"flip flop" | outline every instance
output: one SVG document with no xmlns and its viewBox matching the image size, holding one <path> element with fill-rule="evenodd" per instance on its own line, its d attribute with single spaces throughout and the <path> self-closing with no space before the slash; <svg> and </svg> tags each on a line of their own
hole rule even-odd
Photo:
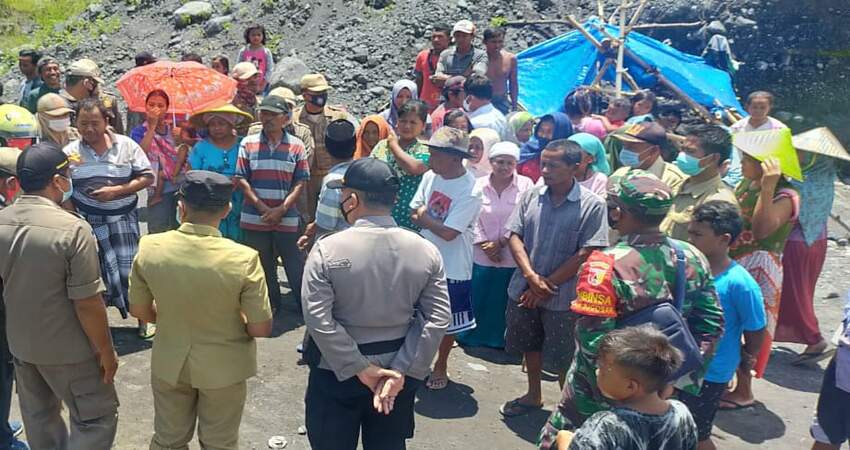
<svg viewBox="0 0 850 450">
<path fill-rule="evenodd" d="M 732 401 L 721 399 L 720 401 L 720 405 L 718 406 L 718 410 L 723 411 L 732 411 L 746 409 L 755 407 L 756 403 L 754 402 L 750 404 L 742 404 Z M 722 404 L 724 403 L 732 405 L 732 407 L 723 407 Z"/>
<path fill-rule="evenodd" d="M 507 402 L 500 407 L 499 412 L 505 417 L 516 417 L 526 415 L 531 412 L 537 410 L 542 409 L 543 405 L 533 405 L 521 403 L 519 398 Z"/>
<path fill-rule="evenodd" d="M 791 361 L 791 365 L 798 366 L 816 363 L 830 357 L 837 351 L 833 348 L 818 352 L 805 352 L 798 355 L 795 359 Z"/>
<path fill-rule="evenodd" d="M 432 390 L 440 390 L 445 389 L 448 385 L 450 379 L 446 376 L 436 377 L 432 374 L 427 380 L 425 385 L 427 389 Z"/>
</svg>

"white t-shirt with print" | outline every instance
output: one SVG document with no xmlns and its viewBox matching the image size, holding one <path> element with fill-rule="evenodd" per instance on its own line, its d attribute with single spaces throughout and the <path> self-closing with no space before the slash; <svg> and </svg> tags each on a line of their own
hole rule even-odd
<svg viewBox="0 0 850 450">
<path fill-rule="evenodd" d="M 439 250 L 443 258 L 447 279 L 462 281 L 472 279 L 473 253 L 473 226 L 480 212 L 482 201 L 482 192 L 475 188 L 475 178 L 468 170 L 463 176 L 449 180 L 428 170 L 423 176 L 416 193 L 410 204 L 411 209 L 417 209 L 426 204 L 428 213 L 433 218 L 441 222 L 447 227 L 460 232 L 459 236 L 451 241 L 446 241 L 430 231 L 425 229 L 421 230 L 421 235 L 434 244 Z"/>
</svg>

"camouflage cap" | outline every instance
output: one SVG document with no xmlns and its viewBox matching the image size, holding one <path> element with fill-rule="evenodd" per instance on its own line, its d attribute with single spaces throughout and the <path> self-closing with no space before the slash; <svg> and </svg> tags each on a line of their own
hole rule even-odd
<svg viewBox="0 0 850 450">
<path fill-rule="evenodd" d="M 608 196 L 617 199 L 626 206 L 650 216 L 662 216 L 667 214 L 673 202 L 672 191 L 669 186 L 652 174 L 646 171 L 638 169 L 633 169 L 620 176 L 611 176 L 608 181 Z"/>
</svg>

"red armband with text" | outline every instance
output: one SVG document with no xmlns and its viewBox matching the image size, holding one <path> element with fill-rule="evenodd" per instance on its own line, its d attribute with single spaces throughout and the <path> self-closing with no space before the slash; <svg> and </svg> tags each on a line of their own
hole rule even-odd
<svg viewBox="0 0 850 450">
<path fill-rule="evenodd" d="M 589 316 L 608 318 L 617 318 L 617 299 L 613 281 L 614 257 L 599 251 L 594 251 L 587 259 L 578 275 L 576 291 L 577 296 L 571 305 L 571 310 L 576 313 Z"/>
</svg>

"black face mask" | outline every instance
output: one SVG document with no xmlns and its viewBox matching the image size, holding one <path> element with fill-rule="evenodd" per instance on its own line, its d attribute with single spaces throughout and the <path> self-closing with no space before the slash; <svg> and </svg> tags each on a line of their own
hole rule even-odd
<svg viewBox="0 0 850 450">
<path fill-rule="evenodd" d="M 324 107 L 327 101 L 328 96 L 327 92 L 322 94 L 311 94 L 308 100 L 308 102 L 316 106 L 320 107 Z"/>
<path fill-rule="evenodd" d="M 347 196 L 342 202 L 341 200 L 339 207 L 342 215 L 345 221 L 350 224 L 348 217 L 351 211 L 346 211 L 345 207 L 344 206 L 352 197 L 353 199 L 354 194 L 349 194 L 348 198 Z"/>
</svg>

